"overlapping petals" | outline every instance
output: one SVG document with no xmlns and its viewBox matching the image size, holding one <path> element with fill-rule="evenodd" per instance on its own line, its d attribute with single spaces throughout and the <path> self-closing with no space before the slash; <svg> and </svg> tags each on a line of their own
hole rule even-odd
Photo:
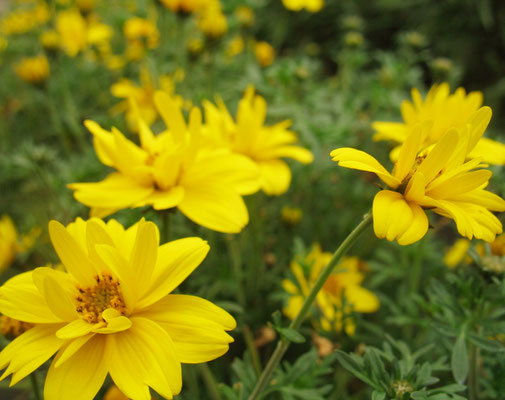
<svg viewBox="0 0 505 400">
<path fill-rule="evenodd" d="M 154 224 L 143 220 L 126 230 L 114 220 L 105 223 L 97 218 L 86 221 L 78 219 L 66 228 L 54 220 L 50 224 L 49 229 L 52 242 L 67 272 L 59 271 L 44 267 L 18 275 L 5 283 L 0 289 L 0 310 L 3 314 L 36 325 L 11 342 L 0 354 L 0 368 L 7 368 L 0 379 L 12 374 L 11 384 L 18 382 L 55 354 L 47 375 L 44 392 L 45 398 L 49 400 L 69 399 L 88 400 L 94 398 L 109 373 L 122 393 L 133 399 L 150 399 L 149 386 L 167 400 L 179 393 L 182 385 L 181 362 L 190 363 L 206 362 L 224 354 L 233 338 L 224 331 L 235 329 L 235 321 L 227 312 L 208 301 L 194 296 L 169 294 L 202 262 L 209 250 L 207 243 L 199 238 L 181 239 L 159 246 L 159 232 Z"/>
<path fill-rule="evenodd" d="M 435 212 L 454 220 L 460 234 L 470 239 L 474 237 L 492 242 L 497 234 L 502 233 L 502 224 L 490 211 L 505 211 L 505 201 L 498 196 L 485 190 L 492 175 L 480 158 L 469 160 L 469 154 L 475 150 L 490 119 L 490 108 L 480 108 L 462 129 L 451 128 L 432 146 L 425 148 L 426 138 L 432 134 L 434 128 L 431 123 L 417 124 L 410 132 L 397 152 L 398 156 L 392 173 L 388 172 L 376 159 L 364 152 L 350 148 L 335 149 L 331 154 L 333 160 L 345 167 L 374 173 L 390 188 L 381 191 L 374 197 L 373 208 L 374 231 L 377 237 L 391 241 L 395 240 L 402 245 L 414 243 L 425 235 L 429 225 L 424 209 L 431 209 Z"/>
</svg>

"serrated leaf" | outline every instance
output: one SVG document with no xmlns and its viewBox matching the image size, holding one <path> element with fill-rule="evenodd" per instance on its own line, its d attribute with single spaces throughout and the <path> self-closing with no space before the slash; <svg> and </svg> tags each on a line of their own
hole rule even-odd
<svg viewBox="0 0 505 400">
<path fill-rule="evenodd" d="M 465 331 L 462 331 L 459 335 L 457 339 L 453 348 L 451 360 L 451 367 L 452 371 L 455 381 L 459 383 L 463 383 L 466 379 L 468 374 L 469 368 L 469 360 L 466 339 Z"/>
</svg>

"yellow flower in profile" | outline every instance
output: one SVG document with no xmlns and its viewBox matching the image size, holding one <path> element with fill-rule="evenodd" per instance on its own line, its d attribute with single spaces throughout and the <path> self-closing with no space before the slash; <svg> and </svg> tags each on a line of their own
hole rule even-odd
<svg viewBox="0 0 505 400">
<path fill-rule="evenodd" d="M 49 223 L 49 232 L 52 243 L 67 272 L 42 267 L 13 277 L 0 288 L 0 312 L 9 317 L 36 325 L 10 343 L 0 354 L 0 368 L 7 368 L 1 378 L 12 374 L 11 385 L 18 382 L 56 354 L 49 368 L 45 381 L 44 396 L 45 400 L 93 400 L 109 373 L 116 386 L 130 399 L 150 399 L 149 387 L 166 399 L 171 399 L 181 391 L 181 363 L 200 363 L 210 361 L 226 353 L 233 338 L 224 332 L 236 328 L 235 320 L 227 312 L 208 301 L 198 297 L 172 293 L 204 259 L 209 250 L 207 242 L 195 237 L 177 240 L 159 246 L 159 232 L 154 224 L 143 220 L 126 230 L 114 219 L 106 223 L 97 219 L 86 221 L 79 219 L 66 228 L 55 220 Z"/>
<path fill-rule="evenodd" d="M 140 69 L 140 86 L 128 79 L 123 78 L 118 82 L 112 85 L 110 90 L 114 97 L 125 99 L 113 107 L 111 110 L 113 114 L 125 112 L 127 124 L 129 129 L 136 132 L 138 128 L 136 112 L 128 99 L 133 99 L 137 107 L 140 115 L 147 125 L 151 125 L 157 120 L 159 115 L 154 103 L 154 94 L 157 89 L 161 90 L 171 96 L 177 104 L 183 104 L 184 100 L 181 96 L 175 94 L 175 76 L 165 75 L 160 76 L 158 82 L 155 82 L 148 69 L 144 67 Z"/>
<path fill-rule="evenodd" d="M 266 67 L 272 64 L 275 58 L 275 49 L 268 43 L 264 41 L 254 43 L 254 51 L 255 57 L 257 61 L 262 67 Z"/>
<path fill-rule="evenodd" d="M 315 303 L 317 309 L 311 312 L 312 322 L 315 328 L 330 332 L 340 332 L 344 330 L 348 335 L 354 334 L 355 326 L 352 316 L 352 312 L 367 313 L 378 311 L 379 301 L 375 294 L 361 286 L 365 276 L 361 271 L 364 265 L 357 257 L 344 257 L 335 269 L 317 295 Z M 332 257 L 331 253 L 322 251 L 319 245 L 315 244 L 310 252 L 303 261 L 297 260 L 291 261 L 290 270 L 294 277 L 294 281 L 287 279 L 283 280 L 282 285 L 284 289 L 290 296 L 287 304 L 283 311 L 285 315 L 292 319 L 296 317 L 301 308 L 306 296 L 317 279 L 322 269 L 328 264 Z"/>
<path fill-rule="evenodd" d="M 222 102 L 218 101 L 218 108 L 208 101 L 204 102 L 207 136 L 222 146 L 230 149 L 234 152 L 247 156 L 257 164 L 260 170 L 261 189 L 268 195 L 280 195 L 288 190 L 291 179 L 291 172 L 289 167 L 281 158 L 285 157 L 294 159 L 305 164 L 311 163 L 313 159 L 312 153 L 306 149 L 295 145 L 298 136 L 287 128 L 292 124 L 288 119 L 274 125 L 264 125 L 267 111 L 266 99 L 256 94 L 253 86 L 249 86 L 239 104 L 235 122 Z"/>
<path fill-rule="evenodd" d="M 390 241 L 397 240 L 399 244 L 406 245 L 418 241 L 426 234 L 428 227 L 428 219 L 423 209 L 431 209 L 436 213 L 454 220 L 459 234 L 470 239 L 474 237 L 492 242 L 497 234 L 502 233 L 502 224 L 490 211 L 505 211 L 505 200 L 485 189 L 493 173 L 478 159 L 467 160 L 469 154 L 479 141 L 491 118 L 491 108 L 483 107 L 461 129 L 451 128 L 431 148 L 422 150 L 427 136 L 431 135 L 431 124 L 419 124 L 414 127 L 402 145 L 392 173 L 388 172 L 376 159 L 365 152 L 350 148 L 339 148 L 331 152 L 332 159 L 344 167 L 375 173 L 389 188 L 377 192 L 373 202 L 373 222 L 376 236 Z"/>
<path fill-rule="evenodd" d="M 308 11 L 314 13 L 320 11 L 324 5 L 324 0 L 282 0 L 284 7 L 292 11 L 300 11 L 305 8 Z"/>
<path fill-rule="evenodd" d="M 374 140 L 390 140 L 401 144 L 405 141 L 413 127 L 418 123 L 431 122 L 433 126 L 429 133 L 423 140 L 422 147 L 428 147 L 436 142 L 451 128 L 464 129 L 466 125 L 470 123 L 482 105 L 483 97 L 481 92 L 471 92 L 467 94 L 465 90 L 460 87 L 451 95 L 448 83 L 442 83 L 431 88 L 424 101 L 416 88 L 411 91 L 413 102 L 405 100 L 401 106 L 403 122 L 388 122 L 378 121 L 371 124 L 375 131 Z M 487 138 L 481 138 L 478 142 L 466 156 L 470 158 L 482 157 L 483 161 L 492 164 L 505 165 L 505 145 Z M 396 162 L 401 146 L 397 146 L 391 153 L 391 160 Z"/>
<path fill-rule="evenodd" d="M 75 190 L 74 197 L 82 203 L 92 208 L 91 215 L 103 217 L 124 208 L 150 205 L 156 210 L 163 210 L 177 207 L 183 214 L 196 223 L 219 232 L 238 233 L 249 221 L 247 209 L 240 194 L 251 194 L 258 190 L 258 170 L 256 165 L 247 158 L 223 148 L 214 148 L 203 144 L 201 133 L 201 114 L 199 109 L 193 108 L 190 113 L 189 126 L 185 121 L 180 106 L 166 93 L 160 91 L 155 93 L 155 104 L 169 130 L 155 136 L 142 119 L 138 117 L 141 148 L 126 138 L 114 127 L 110 133 L 96 123 L 88 120 L 84 123 L 94 136 L 94 144 L 97 155 L 104 164 L 117 170 L 100 183 L 74 183 L 67 186 Z"/>
<path fill-rule="evenodd" d="M 20 63 L 15 66 L 15 71 L 18 76 L 23 80 L 27 82 L 36 84 L 40 83 L 44 81 L 48 78 L 50 71 L 49 63 L 47 58 L 43 55 L 39 55 L 39 56 L 27 58 L 23 58 Z"/>
<path fill-rule="evenodd" d="M 0 273 L 10 266 L 17 254 L 25 252 L 33 246 L 36 238 L 40 233 L 40 229 L 34 228 L 27 234 L 19 235 L 15 226 L 11 218 L 7 215 L 3 215 L 0 221 Z"/>
</svg>

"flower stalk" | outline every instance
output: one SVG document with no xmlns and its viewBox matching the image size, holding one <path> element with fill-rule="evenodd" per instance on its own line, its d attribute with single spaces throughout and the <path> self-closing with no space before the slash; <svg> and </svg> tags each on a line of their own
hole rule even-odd
<svg viewBox="0 0 505 400">
<path fill-rule="evenodd" d="M 305 300 L 300 310 L 289 326 L 289 329 L 298 329 L 305 318 L 317 295 L 332 272 L 335 267 L 339 263 L 341 259 L 361 235 L 369 226 L 372 222 L 372 214 L 369 212 L 340 245 L 333 255 L 332 259 L 322 271 Z M 257 400 L 270 379 L 270 377 L 287 350 L 290 343 L 286 338 L 281 338 L 278 342 L 275 350 L 267 364 L 252 393 L 248 400 Z"/>
</svg>

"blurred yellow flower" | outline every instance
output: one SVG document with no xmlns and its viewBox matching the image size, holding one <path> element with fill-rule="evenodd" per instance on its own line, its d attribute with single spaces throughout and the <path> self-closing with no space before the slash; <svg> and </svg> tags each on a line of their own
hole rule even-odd
<svg viewBox="0 0 505 400">
<path fill-rule="evenodd" d="M 461 239 L 456 240 L 453 246 L 450 247 L 444 256 L 443 260 L 444 264 L 450 268 L 454 268 L 460 264 L 464 260 L 469 262 L 469 258 L 467 253 L 471 246 L 471 242 L 467 239 L 459 238 Z"/>
<path fill-rule="evenodd" d="M 187 47 L 190 53 L 194 54 L 195 55 L 201 53 L 204 47 L 204 43 L 202 39 L 198 38 L 192 38 L 194 39 L 190 39 L 187 43 Z"/>
<path fill-rule="evenodd" d="M 0 354 L 0 368 L 7 368 L 1 378 L 12 374 L 11 385 L 18 382 L 56 354 L 47 373 L 44 390 L 44 398 L 50 400 L 93 399 L 109 374 L 116 385 L 130 399 L 150 399 L 149 387 L 168 400 L 180 392 L 182 384 L 181 363 L 200 363 L 210 361 L 226 353 L 233 338 L 224 332 L 236 328 L 236 322 L 227 312 L 208 301 L 198 297 L 172 293 L 201 262 L 209 251 L 208 243 L 196 237 L 177 240 L 159 246 L 159 233 L 155 224 L 143 220 L 126 230 L 114 219 L 106 223 L 97 219 L 86 221 L 80 219 L 66 227 L 55 221 L 50 221 L 49 230 L 52 243 L 67 272 L 42 267 L 13 277 L 0 288 L 0 312 L 9 317 L 36 325 L 10 343 Z"/>
<path fill-rule="evenodd" d="M 91 11 L 95 6 L 96 0 L 75 0 L 75 3 L 78 8 L 83 12 L 87 13 Z"/>
<path fill-rule="evenodd" d="M 281 210 L 281 218 L 284 223 L 289 226 L 294 226 L 298 224 L 301 220 L 303 215 L 302 211 L 299 207 L 284 206 Z"/>
<path fill-rule="evenodd" d="M 375 173 L 389 188 L 378 192 L 373 201 L 373 215 L 374 229 L 376 236 L 390 241 L 397 240 L 399 244 L 406 245 L 418 241 L 426 234 L 428 227 L 428 219 L 423 209 L 431 209 L 438 214 L 455 220 L 458 232 L 469 239 L 474 237 L 491 242 L 495 239 L 495 235 L 502 232 L 502 224 L 490 211 L 505 211 L 505 200 L 485 189 L 493 173 L 486 169 L 487 164 L 482 164 L 480 157 L 466 162 L 468 155 L 474 148 L 483 134 L 491 118 L 491 109 L 483 106 L 461 129 L 449 128 L 435 144 L 428 149 L 424 149 L 428 137 L 433 136 L 431 123 L 421 123 L 414 126 L 401 146 L 393 171 L 389 173 L 376 159 L 365 152 L 350 148 L 339 148 L 331 152 L 332 159 L 344 167 Z"/>
<path fill-rule="evenodd" d="M 178 12 L 193 13 L 203 10 L 208 4 L 210 0 L 159 0 L 165 7 L 174 12 Z"/>
<path fill-rule="evenodd" d="M 125 36 L 128 42 L 127 57 L 132 60 L 139 60 L 143 58 L 145 49 L 153 49 L 158 46 L 160 34 L 155 22 L 138 17 L 132 17 L 126 21 L 123 30 Z"/>
<path fill-rule="evenodd" d="M 197 25 L 201 32 L 210 37 L 215 38 L 219 37 L 223 35 L 227 32 L 228 25 L 226 17 L 222 12 L 220 3 L 217 1 L 207 5 L 198 15 L 197 18 Z"/>
<path fill-rule="evenodd" d="M 486 269 L 493 272 L 501 273 L 505 272 L 505 233 L 496 237 L 494 241 L 490 243 L 486 246 L 481 242 L 476 243 L 475 248 L 476 253 L 481 257 L 482 266 Z M 446 253 L 443 261 L 448 267 L 453 268 L 461 264 L 470 264 L 472 261 L 469 252 L 471 245 L 471 241 L 464 239 L 459 239 L 449 249 Z"/>
<path fill-rule="evenodd" d="M 42 45 L 45 49 L 57 49 L 60 45 L 60 39 L 58 33 L 54 30 L 48 30 L 41 33 L 40 37 L 40 41 Z"/>
<path fill-rule="evenodd" d="M 238 6 L 234 13 L 237 18 L 241 24 L 247 27 L 253 26 L 254 22 L 255 16 L 254 12 L 250 7 L 246 6 Z"/>
<path fill-rule="evenodd" d="M 315 308 L 310 315 L 314 327 L 328 332 L 339 332 L 344 331 L 349 335 L 354 335 L 355 325 L 352 312 L 367 313 L 378 311 L 379 301 L 376 295 L 361 286 L 364 276 L 361 270 L 365 265 L 356 257 L 344 257 L 335 269 L 317 295 L 315 302 Z M 294 281 L 287 279 L 282 281 L 283 288 L 290 296 L 287 304 L 283 311 L 290 319 L 294 319 L 300 310 L 305 299 L 322 270 L 329 262 L 332 257 L 331 253 L 322 251 L 319 245 L 315 244 L 309 254 L 302 260 L 295 260 L 291 262 L 290 269 L 294 277 Z"/>
<path fill-rule="evenodd" d="M 451 95 L 448 83 L 442 83 L 431 88 L 424 101 L 416 88 L 411 91 L 413 102 L 405 100 L 401 106 L 401 111 L 403 122 L 388 122 L 378 121 L 371 124 L 375 131 L 374 140 L 391 140 L 400 144 L 390 154 L 392 161 L 397 160 L 401 144 L 405 141 L 413 127 L 419 123 L 429 122 L 433 125 L 427 136 L 423 139 L 422 148 L 428 147 L 437 141 L 451 128 L 463 129 L 475 118 L 475 114 L 479 111 L 483 101 L 482 92 L 471 92 L 466 94 L 465 89 L 460 87 Z M 487 138 L 481 138 L 466 156 L 472 158 L 482 157 L 483 161 L 492 164 L 505 165 L 505 145 Z"/>
<path fill-rule="evenodd" d="M 230 58 L 233 58 L 244 51 L 244 42 L 243 38 L 239 35 L 238 35 L 234 37 L 228 42 L 225 52 L 226 56 Z"/>
<path fill-rule="evenodd" d="M 23 253 L 32 247 L 36 239 L 40 233 L 40 229 L 34 228 L 27 234 L 19 236 L 12 220 L 8 215 L 3 215 L 0 221 L 0 273 L 10 266 L 10 264 L 14 261 L 16 254 Z"/>
<path fill-rule="evenodd" d="M 175 79 L 169 75 L 164 75 L 160 76 L 158 82 L 156 83 L 146 67 L 140 69 L 140 86 L 128 79 L 123 78 L 118 82 L 111 86 L 111 92 L 114 97 L 126 99 L 114 106 L 111 110 L 113 114 L 125 112 L 127 124 L 129 129 L 136 132 L 138 129 L 137 117 L 129 99 L 133 99 L 145 123 L 150 126 L 157 120 L 159 115 L 154 102 L 154 94 L 157 89 L 161 90 L 171 96 L 177 104 L 182 105 L 185 100 L 180 96 L 175 94 Z"/>
<path fill-rule="evenodd" d="M 289 167 L 281 158 L 285 157 L 294 159 L 305 164 L 311 163 L 313 159 L 312 153 L 304 148 L 294 145 L 297 140 L 297 135 L 288 129 L 292 122 L 288 120 L 273 125 L 264 125 L 266 117 L 267 105 L 265 99 L 255 93 L 254 86 L 249 86 L 239 104 L 235 122 L 222 102 L 218 100 L 218 108 L 208 101 L 204 102 L 206 122 L 206 135 L 221 146 L 226 147 L 237 153 L 247 156 L 257 164 L 260 170 L 261 189 L 268 195 L 280 195 L 288 190 L 291 179 L 291 172 Z"/>
<path fill-rule="evenodd" d="M 29 323 L 21 321 L 2 315 L 0 318 L 0 333 L 4 336 L 8 338 L 12 339 L 17 337 L 28 330 L 34 326 L 34 324 Z"/>
<path fill-rule="evenodd" d="M 49 75 L 50 71 L 49 63 L 47 59 L 43 54 L 38 56 L 29 58 L 23 58 L 19 64 L 15 65 L 15 71 L 18 76 L 23 80 L 27 82 L 36 84 L 45 81 Z"/>
<path fill-rule="evenodd" d="M 48 6 L 45 1 L 37 1 L 33 3 L 33 7 L 28 9 L 22 9 L 13 11 L 7 14 L 2 18 L 0 20 L 0 34 L 6 35 L 21 34 L 28 32 L 42 25 L 48 21 L 50 17 Z"/>
<path fill-rule="evenodd" d="M 201 133 L 201 114 L 199 109 L 193 108 L 190 113 L 189 124 L 185 122 L 180 106 L 166 93 L 159 91 L 154 96 L 155 106 L 169 129 L 155 136 L 145 122 L 138 116 L 141 147 L 128 140 L 115 128 L 108 132 L 92 121 L 86 121 L 85 125 L 93 134 L 96 153 L 104 164 L 113 167 L 117 170 L 100 183 L 75 183 L 67 186 L 75 190 L 74 197 L 79 201 L 92 208 L 90 213 L 95 216 L 106 216 L 124 208 L 150 205 L 158 211 L 176 207 L 192 221 L 213 230 L 230 233 L 238 233 L 249 221 L 247 209 L 240 194 L 251 194 L 258 190 L 258 167 L 246 157 L 221 148 L 214 148 L 203 144 Z"/>
<path fill-rule="evenodd" d="M 324 5 L 324 0 L 282 0 L 284 7 L 292 11 L 300 11 L 305 8 L 308 11 L 314 13 L 320 11 Z"/>
<path fill-rule="evenodd" d="M 262 67 L 266 67 L 272 64 L 275 58 L 275 49 L 268 43 L 264 41 L 260 41 L 255 43 L 254 47 L 254 51 L 255 57 L 257 61 Z"/>
</svg>

